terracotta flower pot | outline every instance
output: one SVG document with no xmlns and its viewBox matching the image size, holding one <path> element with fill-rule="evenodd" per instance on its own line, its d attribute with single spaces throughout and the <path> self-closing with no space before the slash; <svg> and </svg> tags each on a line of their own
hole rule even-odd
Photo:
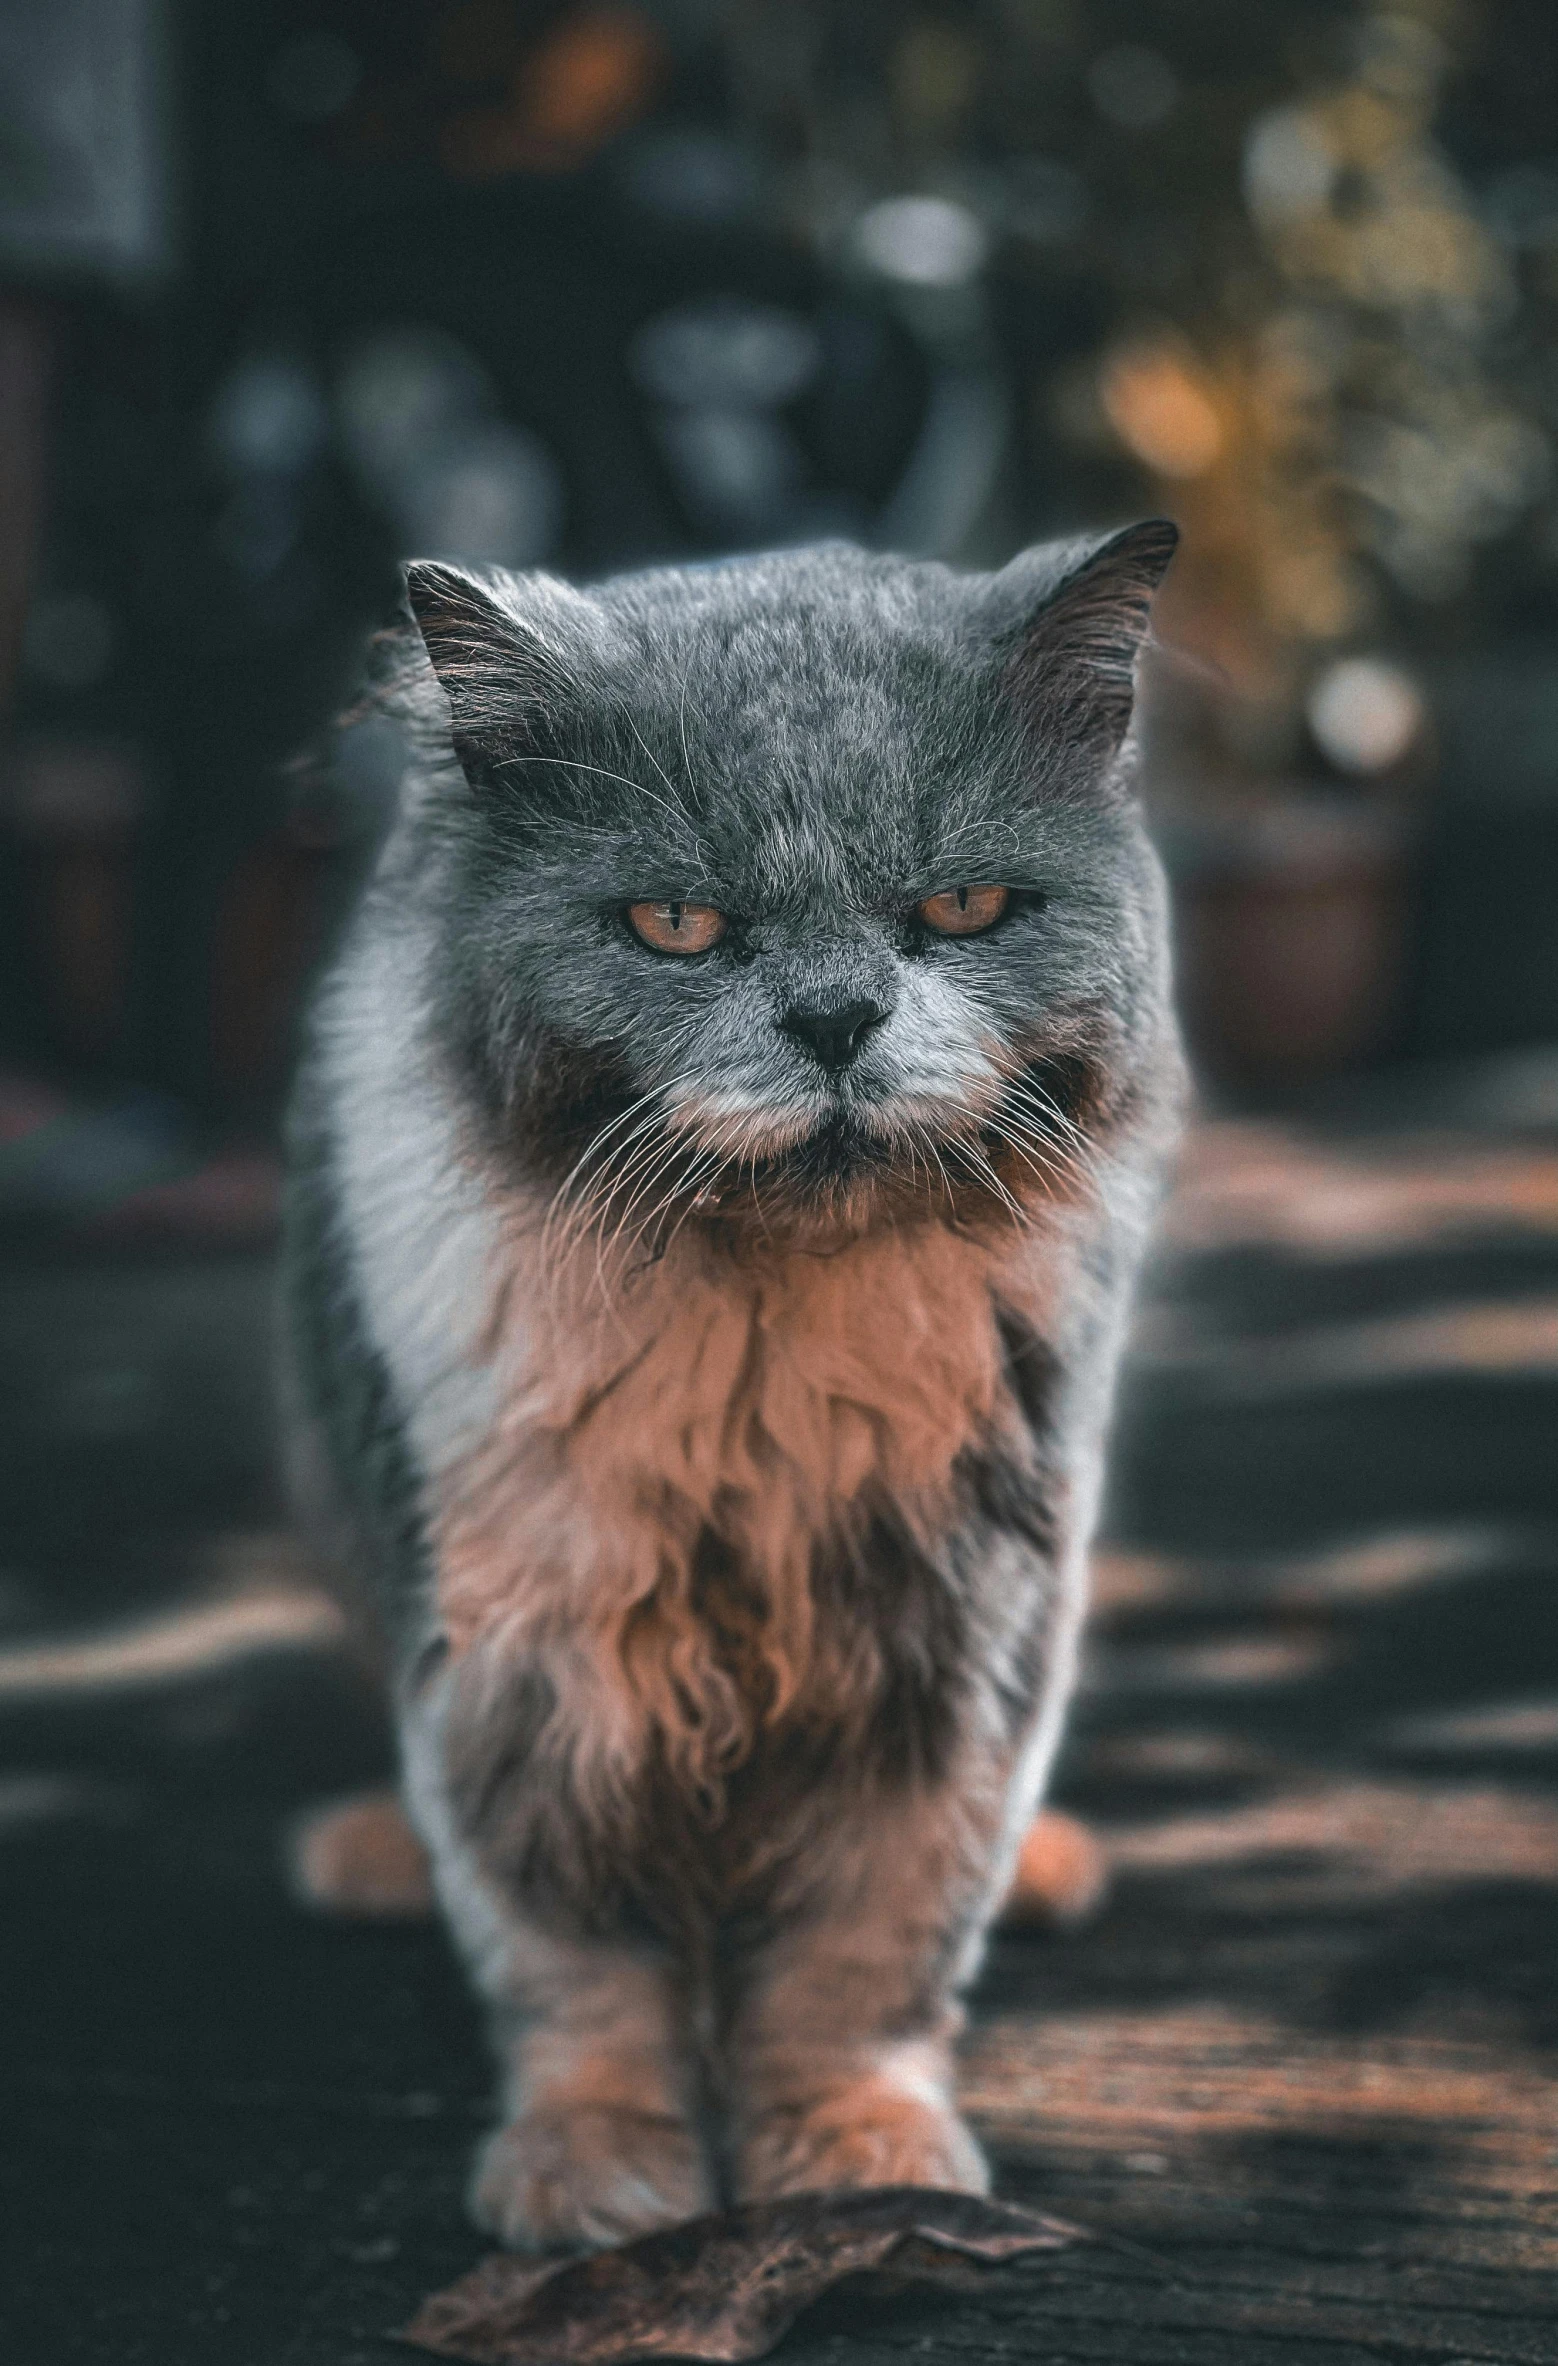
<svg viewBox="0 0 1558 2366">
<path fill-rule="evenodd" d="M 1354 1066 L 1388 1049 L 1402 1021 L 1413 863 L 1406 818 L 1391 809 L 1296 793 L 1248 810 L 1173 820 L 1159 832 L 1175 895 L 1180 1003 L 1193 1055 L 1204 1074 L 1247 1086 L 1303 1081 Z"/>
</svg>

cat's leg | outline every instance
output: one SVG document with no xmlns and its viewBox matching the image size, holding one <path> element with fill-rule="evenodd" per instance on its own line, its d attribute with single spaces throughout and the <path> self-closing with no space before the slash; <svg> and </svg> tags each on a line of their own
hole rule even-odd
<svg viewBox="0 0 1558 2366">
<path fill-rule="evenodd" d="M 956 1990 L 970 1974 L 1001 1887 L 1001 1815 L 975 1810 L 951 1790 L 892 1807 L 859 1808 L 841 1817 L 821 1849 L 820 1875 L 733 1971 L 724 2056 L 730 2103 L 733 2182 L 738 2200 L 755 2200 L 813 2188 L 906 2184 L 984 2191 L 989 2183 L 984 2156 L 956 2110 L 952 2045 L 962 2021 Z"/>
<path fill-rule="evenodd" d="M 474 2216 L 505 2243 L 529 2250 L 571 2249 L 622 2241 L 712 2207 L 713 2187 L 699 2125 L 700 2073 L 688 2025 L 687 1982 L 672 1952 L 655 1941 L 586 1930 L 560 1910 L 538 1918 L 518 1883 L 502 1878 L 453 1803 L 445 1769 L 446 1696 L 436 1682 L 411 1703 L 402 1725 L 407 1804 L 429 1854 L 437 1896 L 487 2009 L 501 2074 L 502 2123 L 478 2152 L 469 2197 Z"/>
<path fill-rule="evenodd" d="M 294 1890 L 301 1901 L 323 1914 L 346 1918 L 413 1919 L 431 1915 L 435 1904 L 426 1852 L 409 1824 L 395 1792 L 386 1788 L 351 1795 L 312 1809 L 296 1821 L 289 1836 L 288 1859 Z"/>
<path fill-rule="evenodd" d="M 469 2196 L 477 2220 L 509 2245 L 542 2250 L 614 2243 L 684 2219 L 713 2206 L 713 2189 L 695 2119 L 696 2099 L 687 2050 L 678 2038 L 678 1986 L 673 1963 L 655 1955 L 599 1943 L 565 1943 L 514 1923 L 491 2020 L 503 2065 L 504 2121 L 479 2152 Z"/>
<path fill-rule="evenodd" d="M 1027 1829 L 1019 1851 L 1015 1873 L 1000 1909 L 1001 1924 L 1009 1928 L 1036 1927 L 1068 1932 L 1089 1920 L 1103 1904 L 1109 1889 L 1109 1867 L 1103 1848 L 1091 1831 L 1074 1817 L 1046 1808 Z"/>
</svg>

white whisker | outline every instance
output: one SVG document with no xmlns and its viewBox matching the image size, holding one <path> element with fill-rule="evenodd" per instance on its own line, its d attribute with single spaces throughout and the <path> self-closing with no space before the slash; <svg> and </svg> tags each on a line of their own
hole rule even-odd
<svg viewBox="0 0 1558 2366">
<path fill-rule="evenodd" d="M 639 781 L 609 769 L 573 758 L 530 755 L 504 758 L 502 769 L 512 765 L 549 764 L 602 778 L 627 787 L 664 812 L 697 842 L 697 833 L 683 808 L 669 804 Z"/>
</svg>

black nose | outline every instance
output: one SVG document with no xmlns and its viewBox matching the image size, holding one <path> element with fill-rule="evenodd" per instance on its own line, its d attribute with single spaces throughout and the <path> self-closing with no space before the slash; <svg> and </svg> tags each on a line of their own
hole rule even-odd
<svg viewBox="0 0 1558 2366">
<path fill-rule="evenodd" d="M 786 1031 L 806 1046 L 826 1070 L 837 1071 L 847 1067 L 857 1055 L 869 1034 L 891 1014 L 885 1006 L 866 999 L 823 1009 L 792 1006 L 781 1023 Z"/>
</svg>

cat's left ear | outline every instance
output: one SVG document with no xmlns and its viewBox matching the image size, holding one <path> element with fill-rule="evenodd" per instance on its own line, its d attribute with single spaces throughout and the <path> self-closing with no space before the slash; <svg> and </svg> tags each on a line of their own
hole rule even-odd
<svg viewBox="0 0 1558 2366">
<path fill-rule="evenodd" d="M 1119 750 L 1131 720 L 1138 656 L 1148 628 L 1152 600 L 1178 544 L 1178 529 L 1171 520 L 1151 519 L 1088 542 L 1042 546 L 1021 554 L 989 581 L 986 607 L 1002 659 L 1002 683 L 1034 735 L 1083 752 L 1101 766 Z"/>
<path fill-rule="evenodd" d="M 568 586 L 545 577 L 516 578 L 495 571 L 489 576 L 441 561 L 412 561 L 405 569 L 405 597 L 438 681 L 448 701 L 454 749 L 472 785 L 480 787 L 495 766 L 518 754 L 552 754 L 562 723 L 579 698 L 576 669 L 566 651 L 589 604 Z"/>
</svg>

